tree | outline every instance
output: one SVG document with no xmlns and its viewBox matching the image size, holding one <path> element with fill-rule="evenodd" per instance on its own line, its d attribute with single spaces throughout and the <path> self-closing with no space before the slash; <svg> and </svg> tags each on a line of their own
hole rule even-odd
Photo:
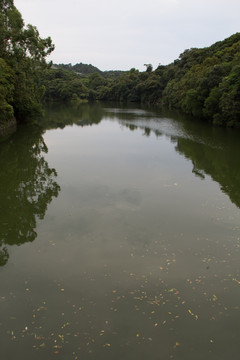
<svg viewBox="0 0 240 360">
<path fill-rule="evenodd" d="M 146 72 L 150 72 L 148 73 L 152 72 L 153 68 L 152 64 L 144 64 L 145 67 L 146 65 Z"/>
<path fill-rule="evenodd" d="M 12 86 L 13 78 L 13 73 L 11 69 L 1 57 L 0 60 L 0 123 L 5 121 L 12 117 L 14 113 L 13 108 L 9 103 L 12 101 L 13 97 L 13 84 Z"/>
<path fill-rule="evenodd" d="M 50 37 L 43 39 L 40 36 L 37 28 L 31 25 L 24 26 L 24 22 L 20 13 L 15 6 L 13 0 L 0 0 L 0 50 L 1 68 L 5 67 L 0 84 L 7 79 L 12 87 L 12 93 L 8 91 L 5 94 L 1 91 L 0 100 L 0 107 L 5 108 L 3 118 L 9 118 L 15 116 L 20 121 L 27 120 L 40 111 L 40 102 L 44 89 L 39 86 L 40 80 L 39 75 L 42 69 L 47 66 L 46 57 L 53 51 L 54 47 Z M 12 78 L 8 77 L 11 72 Z"/>
</svg>

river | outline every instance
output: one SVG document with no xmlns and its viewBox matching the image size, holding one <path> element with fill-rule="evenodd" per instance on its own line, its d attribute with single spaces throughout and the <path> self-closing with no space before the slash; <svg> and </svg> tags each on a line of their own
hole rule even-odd
<svg viewBox="0 0 240 360">
<path fill-rule="evenodd" d="M 235 360 L 239 359 L 240 287 L 239 265 L 240 261 L 240 130 L 217 128 L 205 123 L 153 108 L 104 104 L 83 104 L 71 107 L 57 106 L 46 109 L 45 117 L 36 125 L 20 125 L 16 132 L 0 143 L 0 355 L 3 360 L 21 359 L 98 360 L 166 359 L 187 360 Z"/>
</svg>

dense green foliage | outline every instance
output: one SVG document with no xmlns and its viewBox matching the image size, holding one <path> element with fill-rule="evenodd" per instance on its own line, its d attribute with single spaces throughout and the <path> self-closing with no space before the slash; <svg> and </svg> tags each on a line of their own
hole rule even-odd
<svg viewBox="0 0 240 360">
<path fill-rule="evenodd" d="M 43 73 L 43 77 L 44 85 L 46 89 L 44 97 L 45 101 L 52 101 L 69 102 L 73 100 L 82 99 L 87 99 L 89 95 L 89 89 L 84 85 L 84 81 L 78 77 L 75 73 L 60 69 L 56 70 L 45 70 Z"/>
<path fill-rule="evenodd" d="M 240 32 L 236 34 L 207 48 L 200 49 L 194 48 L 185 51 L 172 63 L 166 66 L 160 65 L 153 71 L 151 64 L 146 64 L 146 71 L 141 72 L 133 68 L 117 77 L 104 77 L 100 70 L 89 65 L 84 69 L 84 64 L 60 66 L 62 70 L 51 69 L 45 73 L 44 84 L 47 88 L 45 100 L 69 101 L 79 99 L 146 103 L 163 105 L 171 109 L 180 109 L 185 113 L 192 116 L 209 120 L 215 124 L 231 126 L 240 126 Z"/>
<path fill-rule="evenodd" d="M 240 32 L 223 41 L 215 44 L 208 48 L 200 49 L 189 49 L 179 56 L 181 58 L 168 67 L 172 71 L 172 75 L 168 82 L 166 87 L 163 92 L 163 102 L 170 107 L 181 108 L 184 112 L 198 117 L 210 119 L 216 124 L 226 124 L 230 126 L 240 125 Z"/>
<path fill-rule="evenodd" d="M 54 49 L 50 38 L 42 39 L 39 35 L 39 33 L 35 26 L 29 25 L 25 26 L 21 15 L 14 5 L 13 0 L 0 0 L 0 125 L 7 121 L 15 116 L 18 121 L 24 121 L 36 115 L 41 109 L 40 101 L 45 89 L 40 83 L 40 70 L 46 66 L 45 58 Z"/>
<path fill-rule="evenodd" d="M 35 26 L 29 25 L 25 27 L 21 15 L 14 5 L 13 0 L 0 0 L 0 126 L 14 117 L 19 121 L 29 120 L 41 112 L 41 100 L 43 96 L 44 102 L 64 102 L 64 103 L 94 100 L 147 103 L 166 106 L 170 109 L 180 109 L 186 114 L 211 121 L 215 124 L 231 126 L 240 126 L 240 32 L 209 47 L 201 49 L 194 48 L 184 51 L 177 60 L 167 66 L 159 65 L 154 71 L 151 64 L 146 64 L 146 71 L 141 72 L 133 68 L 129 72 L 113 71 L 107 71 L 103 72 L 94 66 L 81 63 L 75 65 L 69 64 L 61 64 L 50 67 L 46 62 L 46 57 L 54 48 L 50 38 L 42 39 Z"/>
</svg>

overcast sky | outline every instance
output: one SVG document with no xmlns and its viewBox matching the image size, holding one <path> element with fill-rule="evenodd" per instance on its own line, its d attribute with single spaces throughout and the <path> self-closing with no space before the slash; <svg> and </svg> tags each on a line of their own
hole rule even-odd
<svg viewBox="0 0 240 360">
<path fill-rule="evenodd" d="M 49 59 L 56 63 L 76 63 L 81 62 L 94 65 L 103 70 L 128 70 L 133 67 L 143 71 L 145 63 L 151 63 L 155 69 L 159 63 L 168 64 L 178 57 L 184 50 L 193 47 L 203 47 L 208 46 L 233 34 L 240 31 L 240 0 L 83 0 L 14 0 L 15 5 L 21 13 L 25 23 L 35 25 L 38 29 L 42 37 L 51 36 L 56 48 Z"/>
</svg>

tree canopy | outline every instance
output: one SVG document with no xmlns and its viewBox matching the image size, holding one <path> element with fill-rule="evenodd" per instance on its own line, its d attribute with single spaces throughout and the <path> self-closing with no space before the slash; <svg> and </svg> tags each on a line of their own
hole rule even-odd
<svg viewBox="0 0 240 360">
<path fill-rule="evenodd" d="M 46 57 L 51 53 L 54 48 L 50 37 L 44 39 L 40 37 L 37 27 L 30 25 L 25 26 L 24 22 L 20 13 L 16 8 L 13 0 L 0 0 L 0 93 L 0 123 L 8 120 L 15 116 L 19 121 L 23 121 L 27 120 L 39 112 L 41 108 L 40 103 L 41 98 L 44 92 L 43 86 L 40 86 L 40 70 L 46 67 Z"/>
</svg>

